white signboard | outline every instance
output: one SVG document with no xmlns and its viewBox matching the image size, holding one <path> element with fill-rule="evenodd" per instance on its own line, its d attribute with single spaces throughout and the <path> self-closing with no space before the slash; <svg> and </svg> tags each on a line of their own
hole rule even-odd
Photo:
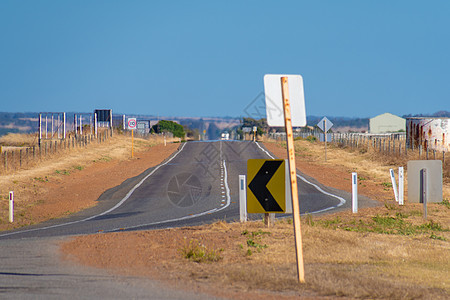
<svg viewBox="0 0 450 300">
<path fill-rule="evenodd" d="M 131 130 L 135 130 L 137 127 L 137 122 L 136 118 L 128 118 L 127 125 L 128 125 L 128 129 Z"/>
<path fill-rule="evenodd" d="M 329 131 L 333 125 L 333 123 L 325 117 L 316 125 L 325 133 Z"/>
<path fill-rule="evenodd" d="M 281 84 L 281 77 L 288 77 L 289 93 L 289 97 L 291 109 L 291 118 L 293 127 L 301 127 L 306 126 L 306 116 L 302 75 L 286 75 L 266 74 L 264 78 L 265 102 L 266 104 L 267 122 L 270 127 L 285 127 L 284 118 Z"/>
</svg>

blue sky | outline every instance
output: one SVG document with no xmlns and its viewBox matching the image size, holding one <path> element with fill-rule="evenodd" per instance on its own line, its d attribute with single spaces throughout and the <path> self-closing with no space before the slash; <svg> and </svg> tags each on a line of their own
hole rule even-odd
<svg viewBox="0 0 450 300">
<path fill-rule="evenodd" d="M 197 117 L 204 116 L 242 116 L 246 107 L 264 90 L 263 74 L 301 74 L 304 80 L 306 115 L 329 116 L 370 117 L 386 112 L 397 114 L 433 113 L 440 110 L 450 110 L 450 1 L 345 1 L 132 1 L 90 1 L 0 0 L 0 111 L 19 112 L 46 111 L 75 111 L 90 112 L 97 108 L 112 108 L 115 113 Z"/>
</svg>

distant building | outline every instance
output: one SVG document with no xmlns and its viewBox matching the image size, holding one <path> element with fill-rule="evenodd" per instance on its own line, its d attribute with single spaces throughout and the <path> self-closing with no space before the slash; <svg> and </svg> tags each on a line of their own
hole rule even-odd
<svg viewBox="0 0 450 300">
<path fill-rule="evenodd" d="M 369 121 L 369 133 L 386 133 L 391 132 L 406 131 L 406 119 L 397 116 L 389 113 L 385 113 L 372 118 Z"/>
<path fill-rule="evenodd" d="M 425 149 L 429 149 L 448 152 L 450 151 L 450 118 L 412 117 L 407 119 L 407 143 L 410 148 L 416 148 L 420 145 Z"/>
</svg>

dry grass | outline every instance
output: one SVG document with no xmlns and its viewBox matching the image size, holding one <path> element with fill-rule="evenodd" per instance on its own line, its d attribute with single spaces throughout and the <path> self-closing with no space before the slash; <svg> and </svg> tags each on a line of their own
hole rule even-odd
<svg viewBox="0 0 450 300">
<path fill-rule="evenodd" d="M 359 177 L 365 180 L 371 180 L 381 185 L 384 183 L 391 183 L 389 169 L 393 168 L 396 174 L 399 166 L 404 166 L 405 170 L 405 191 L 407 191 L 407 164 L 408 160 L 415 160 L 419 159 L 416 153 L 411 152 L 407 155 L 392 155 L 390 156 L 381 154 L 372 150 L 366 151 L 361 151 L 361 149 L 352 149 L 349 147 L 340 147 L 332 144 L 328 144 L 327 151 L 327 161 L 325 161 L 324 143 L 318 142 L 312 142 L 305 140 L 297 140 L 295 143 L 296 154 L 299 158 L 319 165 L 336 167 L 338 166 L 352 172 L 357 172 Z M 443 195 L 444 199 L 450 199 L 450 157 L 443 166 Z M 286 148 L 285 142 L 266 141 L 269 143 L 274 143 Z M 407 201 L 407 194 L 405 197 Z"/>
<path fill-rule="evenodd" d="M 365 210 L 356 216 L 343 213 L 324 217 L 308 217 L 302 219 L 302 228 L 306 283 L 299 285 L 297 281 L 292 222 L 288 219 L 278 221 L 272 228 L 266 228 L 262 222 L 234 223 L 217 222 L 213 224 L 196 227 L 128 233 L 95 235 L 75 238 L 62 247 L 66 254 L 74 255 L 78 261 L 96 266 L 114 269 L 117 273 L 148 276 L 169 281 L 186 288 L 197 286 L 202 290 L 215 295 L 243 299 L 289 298 L 308 295 L 314 298 L 324 297 L 400 299 L 448 299 L 450 291 L 450 276 L 448 217 L 440 230 L 429 229 L 409 235 L 399 234 L 384 234 L 362 230 L 358 232 L 346 230 L 346 224 L 369 220 L 377 215 L 396 217 L 398 212 L 408 216 L 403 220 L 418 226 L 428 224 L 431 218 L 440 223 L 442 216 L 448 216 L 449 209 L 446 205 L 432 204 L 430 219 L 425 221 L 416 213 L 417 207 L 411 206 L 395 209 L 387 207 Z M 185 257 L 180 252 L 189 241 L 195 241 L 207 250 L 213 251 L 220 249 L 220 260 L 199 263 Z M 442 239 L 431 238 L 432 234 Z M 97 261 L 93 257 L 102 258 Z"/>
<path fill-rule="evenodd" d="M 0 145 L 5 146 L 27 147 L 30 147 L 34 145 L 37 145 L 38 141 L 38 134 L 26 134 L 10 133 L 8 134 L 0 137 Z"/>
<path fill-rule="evenodd" d="M 110 234 L 78 237 L 64 246 L 64 251 L 72 255 L 85 264 L 112 269 L 119 273 L 147 276 L 168 281 L 184 288 L 196 288 L 220 297 L 230 297 L 236 299 L 290 299 L 294 298 L 353 299 L 448 299 L 450 295 L 450 230 L 450 203 L 428 205 L 428 220 L 423 220 L 421 204 L 410 204 L 400 207 L 390 200 L 386 204 L 381 207 L 362 209 L 356 214 L 345 212 L 322 216 L 307 216 L 302 218 L 302 228 L 306 283 L 299 285 L 296 279 L 296 266 L 292 222 L 289 218 L 279 221 L 271 228 L 266 228 L 262 222 L 232 223 L 218 222 L 206 226 L 130 233 Z M 349 149 L 329 147 L 327 163 L 324 161 L 323 144 L 296 140 L 297 157 L 315 166 L 323 166 L 323 170 L 340 169 L 350 172 L 356 170 L 363 181 L 377 190 L 384 190 L 382 182 L 390 182 L 389 168 L 405 164 L 405 160 L 389 160 L 374 153 L 362 153 Z M 217 262 L 197 263 L 185 258 L 179 251 L 191 240 L 196 241 L 209 250 L 224 249 L 220 253 L 221 259 Z M 448 197 L 448 185 L 445 185 L 446 197 Z"/>
<path fill-rule="evenodd" d="M 41 160 L 37 160 L 21 169 L 9 172 L 0 176 L 0 197 L 3 201 L 0 202 L 0 229 L 9 229 L 34 224 L 37 219 L 43 220 L 41 217 L 34 216 L 29 212 L 39 206 L 45 205 L 48 200 L 46 197 L 49 188 L 55 188 L 55 185 L 65 180 L 68 175 L 77 173 L 94 164 L 101 164 L 129 160 L 131 156 L 131 137 L 116 134 L 114 137 L 108 139 L 102 143 L 93 142 L 86 147 L 78 148 L 73 148 L 61 151 L 53 155 Z M 164 142 L 163 138 L 156 137 L 148 140 L 137 138 L 134 139 L 134 149 L 135 153 L 147 150 L 153 146 Z M 15 221 L 12 225 L 8 221 L 8 203 L 9 191 L 14 191 L 15 199 Z M 68 208 L 65 215 L 77 212 Z M 88 208 L 81 205 L 78 209 Z"/>
</svg>

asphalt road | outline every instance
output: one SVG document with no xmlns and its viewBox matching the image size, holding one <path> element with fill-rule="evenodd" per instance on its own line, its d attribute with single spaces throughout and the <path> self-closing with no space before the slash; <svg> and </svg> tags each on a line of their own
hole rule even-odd
<svg viewBox="0 0 450 300">
<path fill-rule="evenodd" d="M 53 250 L 55 241 L 70 235 L 88 234 L 129 230 L 138 230 L 196 225 L 222 220 L 239 220 L 239 201 L 238 176 L 246 173 L 246 161 L 251 158 L 275 158 L 261 144 L 252 142 L 224 141 L 211 141 L 209 142 L 191 142 L 183 144 L 178 151 L 160 165 L 149 169 L 139 176 L 127 180 L 119 186 L 107 191 L 99 198 L 97 206 L 65 218 L 46 222 L 38 225 L 0 234 L 0 257 L 9 263 L 2 265 L 0 275 L 0 297 L 26 298 L 38 295 L 44 298 L 61 296 L 76 290 L 78 298 L 90 298 L 102 295 L 110 295 L 112 291 L 110 287 L 111 278 L 103 274 L 94 273 L 86 269 L 75 271 L 49 253 Z M 298 181 L 300 208 L 302 213 L 321 213 L 332 210 L 351 209 L 351 194 L 323 186 L 313 179 L 298 172 Z M 126 278 L 121 278 L 125 283 L 123 290 L 120 284 L 114 298 L 137 298 L 144 297 L 148 291 L 148 285 L 130 288 Z M 160 287 L 154 287 L 158 299 L 176 299 L 178 294 Z M 360 196 L 360 206 L 372 205 L 370 200 Z M 86 284 L 85 275 L 90 279 L 88 284 L 91 288 L 83 288 Z M 14 278 L 19 280 L 16 287 Z M 193 298 L 203 298 L 200 294 Z M 32 286 L 31 290 L 23 286 Z M 19 251 L 22 247 L 28 249 Z M 48 269 L 49 264 L 54 267 Z"/>
<path fill-rule="evenodd" d="M 98 206 L 62 219 L 54 220 L 30 227 L 0 234 L 0 239 L 8 239 L 61 236 L 130 230 L 136 230 L 196 225 L 221 220 L 239 220 L 239 199 L 238 176 L 246 173 L 247 160 L 251 158 L 275 158 L 261 144 L 252 142 L 224 141 L 192 142 L 183 144 L 177 152 L 159 166 L 149 169 L 141 175 L 127 180 L 119 186 L 105 192 L 100 198 Z M 351 194 L 324 186 L 312 178 L 298 172 L 298 188 L 301 213 L 318 213 L 335 209 L 350 208 Z M 370 200 L 360 197 L 360 206 L 369 205 Z"/>
</svg>

